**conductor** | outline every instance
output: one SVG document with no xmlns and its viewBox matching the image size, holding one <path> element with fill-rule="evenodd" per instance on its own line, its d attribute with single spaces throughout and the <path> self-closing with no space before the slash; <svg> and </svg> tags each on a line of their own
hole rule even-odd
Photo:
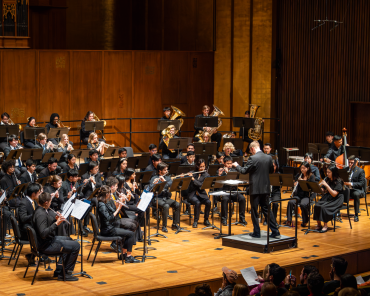
<svg viewBox="0 0 370 296">
<path fill-rule="evenodd" d="M 249 157 L 246 164 L 243 168 L 236 162 L 233 163 L 233 167 L 236 167 L 237 171 L 243 174 L 249 174 L 249 179 L 251 202 L 251 213 L 254 229 L 253 233 L 248 234 L 256 238 L 260 238 L 261 236 L 258 217 L 258 206 L 259 204 L 263 213 L 267 218 L 267 211 L 270 210 L 270 227 L 272 231 L 270 237 L 275 238 L 280 238 L 280 234 L 277 226 L 276 219 L 268 205 L 270 190 L 270 185 L 269 174 L 272 173 L 274 169 L 271 156 L 264 154 L 260 149 L 260 145 L 258 141 L 253 141 L 249 146 L 252 156 Z"/>
</svg>

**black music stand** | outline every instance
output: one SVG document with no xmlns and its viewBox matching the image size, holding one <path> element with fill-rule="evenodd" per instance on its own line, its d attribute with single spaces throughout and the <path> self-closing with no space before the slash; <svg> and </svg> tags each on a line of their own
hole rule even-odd
<svg viewBox="0 0 370 296">
<path fill-rule="evenodd" d="M 87 172 L 88 172 L 89 163 L 84 163 L 80 165 L 79 168 L 79 172 L 78 177 L 82 177 L 82 175 L 83 175 Z"/>
<path fill-rule="evenodd" d="M 104 153 L 104 158 L 110 157 L 115 158 L 113 157 L 118 157 L 119 153 L 118 152 L 121 147 L 108 147 L 108 148 Z"/>
<path fill-rule="evenodd" d="M 36 144 L 37 136 L 41 133 L 47 134 L 46 133 L 46 128 L 44 127 L 25 127 L 24 130 L 24 139 L 34 139 Z"/>
<path fill-rule="evenodd" d="M 201 116 L 195 118 L 195 124 L 196 128 L 201 129 L 203 129 L 203 127 L 210 127 L 208 128 L 218 127 L 218 117 L 212 116 Z"/>
<path fill-rule="evenodd" d="M 302 190 L 309 193 L 310 202 L 311 202 L 311 197 L 312 193 L 322 194 L 322 191 L 318 183 L 314 182 L 311 182 L 303 180 L 298 180 L 298 182 Z M 310 226 L 310 214 L 309 216 L 308 229 L 303 229 L 300 231 L 305 231 L 305 235 L 309 233 L 310 232 L 320 232 L 319 230 L 311 229 Z M 311 212 L 309 208 L 309 213 Z M 309 205 L 310 208 L 310 203 Z"/>
<path fill-rule="evenodd" d="M 119 160 L 118 158 L 115 158 L 111 159 L 102 159 L 100 162 L 99 167 L 99 171 L 104 173 L 108 173 L 110 171 L 114 171 L 117 166 Z"/>
<path fill-rule="evenodd" d="M 85 121 L 85 130 L 87 131 L 91 131 L 96 132 L 96 130 L 100 130 L 103 131 L 104 129 L 104 121 Z"/>
<path fill-rule="evenodd" d="M 47 134 L 48 139 L 53 138 L 57 138 L 59 143 L 60 140 L 60 138 L 63 134 L 67 134 L 67 136 L 69 132 L 69 128 L 65 127 L 60 127 L 62 128 L 50 128 L 48 135 Z"/>
<path fill-rule="evenodd" d="M 43 157 L 41 162 L 46 163 L 47 163 L 50 158 L 55 158 L 58 162 L 63 154 L 63 152 L 52 152 L 50 153 L 46 153 Z"/>
<path fill-rule="evenodd" d="M 127 163 L 127 167 L 129 168 L 140 169 L 144 169 L 148 166 L 149 158 L 151 158 L 147 155 L 143 155 L 145 156 L 129 157 L 128 156 Z"/>
<path fill-rule="evenodd" d="M 215 142 L 206 143 L 200 142 L 195 142 L 194 145 L 194 153 L 197 155 L 205 154 L 208 155 L 215 155 L 217 152 L 217 143 Z"/>
<path fill-rule="evenodd" d="M 221 164 L 216 164 L 212 165 L 209 165 L 208 168 L 208 174 L 211 176 L 218 176 L 217 171 L 218 173 L 219 168 L 223 167 L 225 165 Z"/>
<path fill-rule="evenodd" d="M 79 162 L 79 166 L 81 162 L 81 159 L 84 159 L 89 157 L 89 153 L 90 149 L 75 149 L 70 152 L 70 153 L 76 156 L 76 160 L 77 158 Z"/>
<path fill-rule="evenodd" d="M 242 168 L 243 166 L 243 156 L 235 156 L 237 157 L 232 157 L 233 161 L 233 162 L 237 162 Z"/>
<path fill-rule="evenodd" d="M 160 236 L 164 238 L 168 238 L 164 235 L 159 233 L 159 212 L 158 199 L 158 195 L 163 191 L 164 187 L 167 183 L 167 181 L 166 181 L 159 183 L 154 185 L 154 186 L 151 191 L 152 192 L 156 195 L 156 202 L 157 220 L 157 232 L 149 236 L 149 238 L 153 236 L 156 237 Z"/>
<path fill-rule="evenodd" d="M 223 187 L 222 186 L 222 184 L 216 183 L 218 181 L 225 180 L 225 176 L 220 176 L 216 177 L 209 177 L 205 178 L 202 185 L 200 189 L 203 190 L 207 189 L 211 190 L 219 188 Z M 214 225 L 214 197 L 212 200 L 213 205 L 212 206 L 212 221 L 211 225 L 203 228 L 201 229 L 204 230 L 209 228 L 213 229 L 217 229 L 221 232 L 212 235 L 222 235 L 222 223 L 220 223 L 220 228 Z M 218 238 L 220 237 L 215 237 L 215 239 Z M 208 194 L 211 195 L 211 193 Z"/>
<path fill-rule="evenodd" d="M 152 176 L 153 172 L 154 171 L 143 171 L 141 172 L 137 172 L 135 178 L 135 182 L 138 184 L 145 184 L 149 183 L 150 180 Z"/>
<path fill-rule="evenodd" d="M 67 173 L 59 173 L 61 174 L 57 174 L 62 178 L 62 181 L 65 181 L 67 178 Z"/>
<path fill-rule="evenodd" d="M 245 129 L 249 130 L 250 128 L 254 128 L 255 126 L 254 127 L 255 118 L 238 117 L 234 117 L 233 120 L 233 127 L 237 127 L 242 128 L 242 138 L 244 142 Z"/>
<path fill-rule="evenodd" d="M 188 138 L 183 138 L 177 137 L 179 138 L 172 138 L 169 140 L 168 149 L 171 150 L 176 150 L 178 151 L 178 155 L 183 149 L 186 149 L 188 144 Z"/>
<path fill-rule="evenodd" d="M 183 190 L 187 190 L 189 186 L 192 179 L 190 178 L 192 177 L 181 177 L 183 178 L 179 178 L 173 179 L 173 181 L 171 187 L 169 188 L 169 192 L 176 192 L 176 196 L 179 191 L 180 199 L 180 208 L 182 203 L 182 198 L 181 191 Z M 185 232 L 190 232 L 190 230 L 185 229 L 186 227 L 185 228 L 181 228 L 181 218 L 179 221 L 179 226 L 175 234 L 177 234 L 182 231 Z M 176 199 L 176 197 L 175 196 L 175 201 Z"/>
<path fill-rule="evenodd" d="M 177 170 L 176 175 L 180 175 L 189 173 L 190 171 L 194 171 L 196 167 L 194 166 L 184 165 L 180 165 Z"/>
<path fill-rule="evenodd" d="M 209 155 L 205 154 L 196 154 L 195 157 L 195 164 L 199 159 L 203 159 L 205 162 L 205 166 L 208 167 L 209 163 Z"/>
<path fill-rule="evenodd" d="M 50 177 L 49 175 L 48 177 L 40 178 L 35 181 L 40 184 L 44 187 Z"/>
<path fill-rule="evenodd" d="M 176 173 L 180 165 L 180 162 L 171 162 L 169 163 L 168 164 L 169 168 L 168 169 L 169 175 L 176 175 Z"/>
<path fill-rule="evenodd" d="M 17 156 L 16 154 L 15 159 L 21 158 L 22 162 L 25 161 L 29 160 L 27 159 L 37 160 L 41 160 L 42 158 L 42 149 L 17 149 L 19 150 L 14 150 L 12 151 L 17 151 Z"/>
<path fill-rule="evenodd" d="M 8 140 L 9 136 L 14 134 L 18 136 L 19 136 L 19 125 L 17 124 L 13 124 L 15 125 L 0 125 L 0 137 L 5 138 L 7 138 L 7 144 L 9 144 Z"/>
<path fill-rule="evenodd" d="M 160 131 L 164 130 L 165 129 L 170 125 L 174 125 L 176 130 L 179 130 L 180 128 L 180 120 L 171 120 L 159 119 L 157 123 L 157 130 Z"/>
<path fill-rule="evenodd" d="M 224 145 L 229 142 L 230 142 L 234 145 L 235 149 L 238 149 L 243 151 L 244 143 L 243 139 L 239 138 L 223 138 L 223 143 Z"/>
</svg>

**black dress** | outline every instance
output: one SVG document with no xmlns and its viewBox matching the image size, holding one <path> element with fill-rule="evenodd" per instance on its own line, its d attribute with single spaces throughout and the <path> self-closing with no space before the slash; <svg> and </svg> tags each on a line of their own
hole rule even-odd
<svg viewBox="0 0 370 296">
<path fill-rule="evenodd" d="M 329 180 L 328 184 L 331 189 L 338 192 L 337 196 L 333 197 L 329 192 L 324 194 L 320 201 L 317 202 L 314 207 L 314 220 L 318 221 L 322 221 L 325 223 L 333 219 L 333 215 L 334 215 L 337 209 L 341 207 L 344 201 L 343 188 L 343 182 L 340 180 L 335 180 L 333 181 Z"/>
</svg>

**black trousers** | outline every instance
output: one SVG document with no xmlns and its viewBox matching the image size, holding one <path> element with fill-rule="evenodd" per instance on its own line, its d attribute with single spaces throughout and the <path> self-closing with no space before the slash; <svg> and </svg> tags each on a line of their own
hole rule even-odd
<svg viewBox="0 0 370 296">
<path fill-rule="evenodd" d="M 258 215 L 258 205 L 260 205 L 263 215 L 267 216 L 267 211 L 270 210 L 270 228 L 272 232 L 273 233 L 277 233 L 279 232 L 277 226 L 276 219 L 274 215 L 270 209 L 268 208 L 268 204 L 269 194 L 260 194 L 256 195 L 251 195 L 251 216 L 254 228 L 253 234 L 260 235 L 260 229 Z"/>
<path fill-rule="evenodd" d="M 277 219 L 277 215 L 279 207 L 279 203 L 273 203 L 272 206 L 272 211 L 275 217 L 275 219 Z M 271 195 L 269 199 L 270 201 L 274 201 L 280 199 L 281 199 L 281 195 L 279 193 L 277 194 L 273 194 L 272 197 Z M 263 216 L 265 217 L 265 220 L 267 220 L 267 216 Z"/>
<path fill-rule="evenodd" d="M 167 227 L 167 220 L 169 213 L 170 206 L 173 210 L 173 224 L 178 224 L 180 220 L 180 204 L 176 201 L 172 199 L 170 199 L 158 198 L 158 206 L 162 211 L 162 222 L 164 227 Z M 156 199 L 154 199 L 154 205 L 156 205 Z"/>
<path fill-rule="evenodd" d="M 195 194 L 194 196 L 188 199 L 190 203 L 194 205 L 194 222 L 198 222 L 199 221 L 201 206 L 201 204 L 205 204 L 204 220 L 208 220 L 211 207 L 211 202 L 208 197 L 209 196 L 206 197 L 202 195 L 199 195 L 199 196 Z"/>
<path fill-rule="evenodd" d="M 361 191 L 354 189 L 350 189 L 350 198 L 354 200 L 355 215 L 358 215 L 359 212 L 360 200 L 361 197 L 364 197 L 364 195 Z"/>
<path fill-rule="evenodd" d="M 240 194 L 232 194 L 231 196 L 231 200 L 235 202 L 239 202 L 239 216 L 240 220 L 245 220 L 245 216 L 246 202 L 245 196 L 239 193 Z M 227 221 L 228 217 L 228 206 L 230 195 L 224 195 L 226 196 L 222 196 L 221 205 L 221 216 L 222 220 L 226 219 Z"/>
<path fill-rule="evenodd" d="M 47 255 L 51 255 L 59 252 L 63 253 L 63 257 L 65 266 L 65 271 L 71 270 L 73 272 L 75 265 L 79 252 L 80 248 L 80 244 L 78 242 L 74 241 L 69 237 L 61 236 L 55 236 L 50 245 L 45 249 L 40 251 Z M 61 270 L 62 266 L 62 258 L 59 259 L 57 270 Z"/>
<path fill-rule="evenodd" d="M 301 198 L 298 196 L 294 196 L 294 197 L 299 199 L 299 202 L 302 213 L 302 222 L 304 223 L 308 223 L 309 219 L 309 215 L 310 199 L 309 197 Z M 288 221 L 292 221 L 292 212 L 295 208 L 296 201 L 297 200 L 293 199 L 288 202 L 287 211 L 287 219 Z"/>
</svg>

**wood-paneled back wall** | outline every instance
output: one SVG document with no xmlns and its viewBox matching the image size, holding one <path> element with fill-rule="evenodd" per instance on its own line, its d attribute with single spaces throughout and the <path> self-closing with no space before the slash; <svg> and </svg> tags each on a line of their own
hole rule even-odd
<svg viewBox="0 0 370 296">
<path fill-rule="evenodd" d="M 163 107 L 173 105 L 185 112 L 187 116 L 194 116 L 201 113 L 201 107 L 205 104 L 213 104 L 213 52 L 114 51 L 22 50 L 1 50 L 0 105 L 0 112 L 8 112 L 15 123 L 25 123 L 28 116 L 34 116 L 39 121 L 48 121 L 52 113 L 58 113 L 62 120 L 76 120 L 76 122 L 64 124 L 72 127 L 71 134 L 78 134 L 77 128 L 88 110 L 92 110 L 100 118 L 161 117 Z M 158 132 L 149 134 L 132 134 L 133 151 L 146 151 L 150 143 L 158 144 L 159 138 Z M 107 120 L 106 132 L 128 132 L 130 125 L 129 120 Z M 156 131 L 157 120 L 132 120 L 132 131 Z M 129 134 L 106 135 L 108 143 L 125 146 L 129 145 Z M 183 130 L 193 130 L 194 119 L 189 119 L 184 122 Z M 78 142 L 80 137 L 72 137 L 71 141 Z M 183 136 L 191 136 L 190 132 Z"/>
<path fill-rule="evenodd" d="M 277 53 L 279 67 L 277 71 L 276 89 L 278 112 L 281 119 L 281 147 L 288 147 L 298 146 L 301 150 L 299 155 L 303 155 L 309 142 L 323 142 L 325 138 L 325 132 L 329 130 L 339 134 L 344 126 L 350 130 L 357 127 L 351 127 L 350 102 L 358 101 L 363 102 L 370 102 L 370 34 L 370 25 L 368 18 L 370 11 L 370 2 L 366 0 L 351 1 L 347 0 L 328 0 L 328 18 L 345 22 L 330 32 L 332 25 L 327 24 L 315 30 L 311 30 L 315 25 L 313 19 L 325 19 L 325 1 L 301 0 L 303 1 L 285 0 L 279 2 L 277 14 L 278 22 L 277 50 L 281 51 L 281 59 Z M 350 144 L 354 143 L 353 135 L 349 131 L 348 140 Z"/>
</svg>

